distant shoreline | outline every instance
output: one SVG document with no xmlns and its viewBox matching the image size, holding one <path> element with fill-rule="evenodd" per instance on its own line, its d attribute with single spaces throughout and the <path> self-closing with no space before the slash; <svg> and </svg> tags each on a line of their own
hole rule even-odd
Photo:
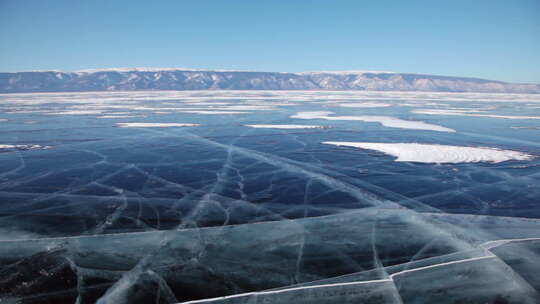
<svg viewBox="0 0 540 304">
<path fill-rule="evenodd" d="M 472 93 L 507 93 L 540 94 L 540 84 L 512 83 L 476 78 L 373 71 L 330 71 L 294 73 L 280 72 L 232 71 L 222 70 L 198 70 L 179 68 L 123 68 L 119 69 L 107 69 L 85 70 L 73 72 L 45 71 L 0 73 L 0 93 L 63 92 L 148 91 L 244 90 L 299 91 L 374 91 L 397 92 L 441 92 Z"/>
</svg>

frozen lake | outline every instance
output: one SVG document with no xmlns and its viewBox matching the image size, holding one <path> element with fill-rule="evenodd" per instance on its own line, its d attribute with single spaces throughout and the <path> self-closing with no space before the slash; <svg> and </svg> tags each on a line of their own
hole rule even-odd
<svg viewBox="0 0 540 304">
<path fill-rule="evenodd" d="M 237 297 L 204 301 L 224 303 L 450 303 L 538 303 L 540 282 L 534 275 L 540 268 L 540 95 L 517 94 L 294 91 L 143 91 L 129 92 L 0 94 L 0 275 L 15 274 L 0 282 L 0 299 L 24 303 L 41 303 L 35 297 L 54 303 L 123 303 L 151 301 L 170 303 L 233 295 Z M 476 285 L 457 294 L 457 277 Z"/>
</svg>

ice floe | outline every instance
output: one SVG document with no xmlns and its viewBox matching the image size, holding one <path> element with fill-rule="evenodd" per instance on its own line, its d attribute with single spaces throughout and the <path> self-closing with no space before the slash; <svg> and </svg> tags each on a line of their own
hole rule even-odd
<svg viewBox="0 0 540 304">
<path fill-rule="evenodd" d="M 397 157 L 395 161 L 402 162 L 441 163 L 459 163 L 486 162 L 497 163 L 510 160 L 530 160 L 535 156 L 521 152 L 487 147 L 471 147 L 430 144 L 408 143 L 383 143 L 361 142 L 337 142 L 329 141 L 322 144 L 353 147 L 364 149 L 373 150 Z"/>
<path fill-rule="evenodd" d="M 130 123 L 119 123 L 115 124 L 119 127 L 126 128 L 132 127 L 135 128 L 157 128 L 178 127 L 190 127 L 199 126 L 199 124 L 191 123 L 147 123 L 134 122 Z"/>
<path fill-rule="evenodd" d="M 381 124 L 386 127 L 408 129 L 437 131 L 442 132 L 455 132 L 455 130 L 437 125 L 427 123 L 419 121 L 415 121 L 403 120 L 398 118 L 387 116 L 328 116 L 334 112 L 323 111 L 316 111 L 314 112 L 300 112 L 290 117 L 292 118 L 309 119 L 341 120 L 346 121 L 353 121 L 376 122 Z"/>
</svg>

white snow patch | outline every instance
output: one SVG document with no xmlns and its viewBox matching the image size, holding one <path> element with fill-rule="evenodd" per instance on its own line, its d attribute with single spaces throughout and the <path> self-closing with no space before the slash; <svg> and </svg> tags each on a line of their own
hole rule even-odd
<svg viewBox="0 0 540 304">
<path fill-rule="evenodd" d="M 343 71 L 315 71 L 301 72 L 296 74 L 303 75 L 323 74 L 344 75 L 348 75 L 369 74 L 395 74 L 395 72 L 388 71 L 370 70 L 347 70 Z"/>
<path fill-rule="evenodd" d="M 124 118 L 130 118 L 143 117 L 147 117 L 143 115 L 103 115 L 105 116 L 100 116 L 96 118 L 103 119 L 107 119 Z"/>
<path fill-rule="evenodd" d="M 429 144 L 409 143 L 380 143 L 358 142 L 334 142 L 331 141 L 322 143 L 339 146 L 346 146 L 378 151 L 397 157 L 395 161 L 402 162 L 441 163 L 459 163 L 486 162 L 497 163 L 510 160 L 531 160 L 534 156 L 522 152 L 486 147 L 471 147 Z"/>
<path fill-rule="evenodd" d="M 179 104 L 180 103 L 164 103 L 162 104 L 173 105 L 185 105 L 192 106 L 190 105 L 204 106 L 202 105 L 219 106 L 229 105 L 232 103 L 226 102 L 210 102 L 194 100 L 189 100 L 185 101 L 183 101 Z"/>
<path fill-rule="evenodd" d="M 0 144 L 0 151 L 3 150 L 29 150 L 44 149 L 48 149 L 52 148 L 50 146 L 32 145 L 14 145 L 4 144 Z"/>
<path fill-rule="evenodd" d="M 329 115 L 334 114 L 333 112 L 327 111 L 313 111 L 311 112 L 299 112 L 296 114 L 291 116 L 291 118 L 306 119 L 323 119 Z"/>
<path fill-rule="evenodd" d="M 386 127 L 397 128 L 421 130 L 429 130 L 443 132 L 455 132 L 455 130 L 440 126 L 419 121 L 410 121 L 388 116 L 327 116 L 335 113 L 324 111 L 319 111 L 315 112 L 300 112 L 290 118 L 311 119 L 340 120 L 349 121 L 377 122 Z"/>
<path fill-rule="evenodd" d="M 221 110 L 237 110 L 241 111 L 260 110 L 275 110 L 275 108 L 270 106 L 262 105 L 232 105 L 230 106 L 216 107 L 212 109 Z"/>
<path fill-rule="evenodd" d="M 260 128 L 279 129 L 307 129 L 322 128 L 326 128 L 325 126 L 311 125 L 277 125 L 261 124 L 257 124 L 255 125 L 246 125 L 244 126 L 255 128 Z"/>
<path fill-rule="evenodd" d="M 135 105 L 141 102 L 148 102 L 154 100 L 161 102 L 165 101 L 180 102 L 195 102 L 199 101 L 210 102 L 232 102 L 236 103 L 244 101 L 285 102 L 323 102 L 334 101 L 338 103 L 376 101 L 386 102 L 390 100 L 397 105 L 403 106 L 402 102 L 412 102 L 416 103 L 420 100 L 423 105 L 427 102 L 446 102 L 461 101 L 471 103 L 502 102 L 525 102 L 529 104 L 539 104 L 540 100 L 536 94 L 468 93 L 426 92 L 398 92 L 376 91 L 266 91 L 263 97 L 260 91 L 234 91 L 213 90 L 209 91 L 138 91 L 96 92 L 20 93 L 0 94 L 0 98 L 7 104 L 18 105 L 35 105 L 49 103 L 67 103 L 71 104 L 75 103 L 87 105 L 116 105 L 120 103 L 126 105 Z"/>
<path fill-rule="evenodd" d="M 516 129 L 522 129 L 539 130 L 540 128 L 540 127 L 534 126 L 512 126 L 509 128 Z"/>
<path fill-rule="evenodd" d="M 155 72 L 174 71 L 197 72 L 245 72 L 247 71 L 239 70 L 213 69 L 198 69 L 178 67 L 158 68 L 160 67 L 121 67 L 119 68 L 110 68 L 90 69 L 86 69 L 75 71 L 72 73 L 81 74 L 87 73 L 108 72 L 121 72 L 119 73 L 128 72 Z"/>
<path fill-rule="evenodd" d="M 104 111 L 96 110 L 73 110 L 71 111 L 52 112 L 46 114 L 48 115 L 93 115 L 102 114 L 103 112 Z"/>
<path fill-rule="evenodd" d="M 416 114 L 437 115 L 463 116 L 482 117 L 500 118 L 507 119 L 540 119 L 540 116 L 518 116 L 506 115 L 486 114 L 472 113 L 475 112 L 480 112 L 478 111 L 472 111 L 450 110 L 426 109 L 420 109 L 411 111 Z"/>
<path fill-rule="evenodd" d="M 368 108 L 387 107 L 392 106 L 391 104 L 385 103 L 378 103 L 370 102 L 367 102 L 363 103 L 345 103 L 339 104 L 340 107 L 359 108 Z"/>
<path fill-rule="evenodd" d="M 156 127 L 160 128 L 175 127 L 190 127 L 199 126 L 199 124 L 189 123 L 146 123 L 136 122 L 133 122 L 129 123 L 116 123 L 117 127 L 127 128 L 131 127 L 136 128 L 152 128 Z"/>
<path fill-rule="evenodd" d="M 246 114 L 250 112 L 232 111 L 213 111 L 199 110 L 195 111 L 183 110 L 182 111 L 178 111 L 176 112 L 183 113 L 197 114 L 210 115 L 218 115 L 223 114 L 227 115 Z"/>
</svg>

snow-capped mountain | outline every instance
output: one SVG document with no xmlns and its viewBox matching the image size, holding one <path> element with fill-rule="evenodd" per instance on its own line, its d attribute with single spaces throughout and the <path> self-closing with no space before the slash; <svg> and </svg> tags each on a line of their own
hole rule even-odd
<svg viewBox="0 0 540 304">
<path fill-rule="evenodd" d="M 122 68 L 118 69 L 108 69 L 86 70 L 73 72 L 47 71 L 0 73 L 0 93 L 31 92 L 92 91 L 155 90 L 216 90 L 220 89 L 235 90 L 363 90 L 386 91 L 429 91 L 462 92 L 517 93 L 540 93 L 540 84 L 517 84 L 483 79 L 375 71 L 331 71 L 292 73 L 215 70 L 200 70 L 181 68 Z"/>
</svg>

